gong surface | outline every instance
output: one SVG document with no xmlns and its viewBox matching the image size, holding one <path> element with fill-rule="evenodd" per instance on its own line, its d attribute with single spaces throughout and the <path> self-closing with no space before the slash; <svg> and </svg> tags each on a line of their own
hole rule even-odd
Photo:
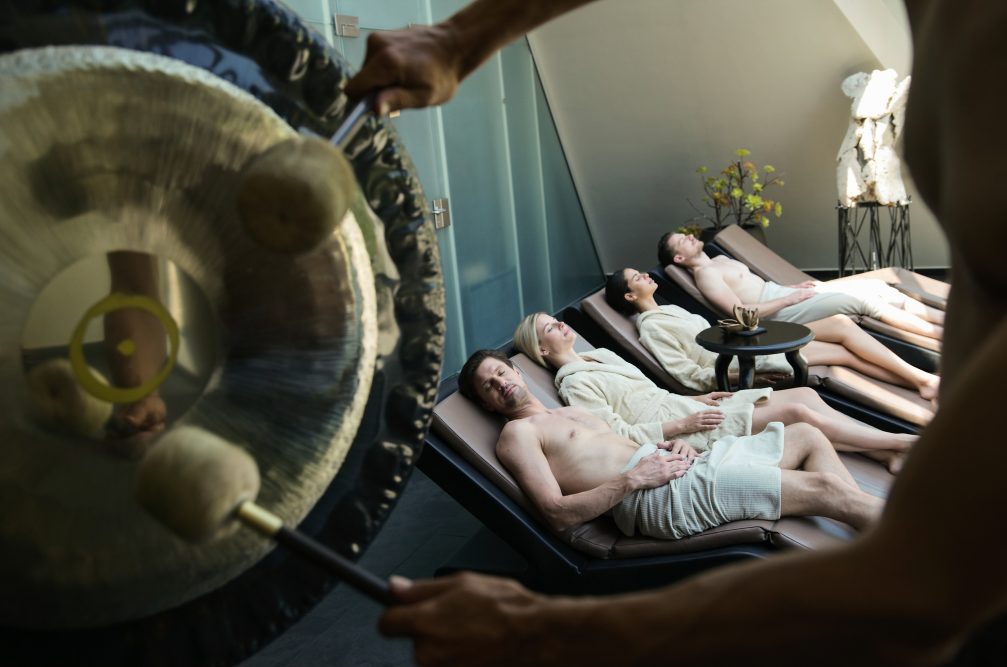
<svg viewBox="0 0 1007 667">
<path fill-rule="evenodd" d="M 259 502 L 292 525 L 299 524 L 339 468 L 360 421 L 373 370 L 377 339 L 374 286 L 368 253 L 356 218 L 348 214 L 322 249 L 297 257 L 264 250 L 245 236 L 233 204 L 241 170 L 251 157 L 295 133 L 269 109 L 246 94 L 196 68 L 159 56 L 106 47 L 52 47 L 0 57 L 0 72 L 6 90 L 0 112 L 6 143 L 0 177 L 6 194 L 0 206 L 6 243 L 2 245 L 0 401 L 23 409 L 7 411 L 0 427 L 5 446 L 0 487 L 24 489 L 10 498 L 0 528 L 4 540 L 21 548 L 0 552 L 0 623 L 30 627 L 98 625 L 142 616 L 173 607 L 220 585 L 258 561 L 272 545 L 247 530 L 196 548 L 177 539 L 131 502 L 136 465 L 116 455 L 119 438 L 109 433 L 98 443 L 82 443 L 63 425 L 22 417 L 38 411 L 32 403 L 61 399 L 25 390 L 31 356 L 80 357 L 90 331 L 97 347 L 119 346 L 132 354 L 92 349 L 93 360 L 114 366 L 146 346 L 168 349 L 148 380 L 191 378 L 190 407 L 179 401 L 166 423 L 195 424 L 251 451 L 263 474 Z M 90 369 L 76 365 L 76 379 L 91 395 L 126 406 L 150 394 L 98 378 L 97 386 L 88 389 Z M 103 341 L 95 326 L 104 319 L 106 333 L 120 316 L 153 320 L 166 332 Z M 110 284 L 154 282 L 158 289 L 135 306 L 115 306 Z M 124 251 L 155 259 L 149 268 L 112 261 Z"/>
<path fill-rule="evenodd" d="M 69 656 L 140 662 L 232 662 L 263 644 L 316 602 L 335 581 L 289 556 L 253 537 L 236 533 L 228 549 L 193 548 L 178 542 L 135 508 L 114 505 L 113 498 L 132 504 L 128 481 L 136 461 L 107 447 L 108 437 L 75 437 L 33 417 L 26 377 L 69 345 L 31 337 L 30 315 L 46 289 L 83 264 L 98 268 L 111 283 L 109 253 L 124 251 L 150 257 L 160 281 L 157 299 L 184 332 L 187 319 L 202 322 L 192 346 L 203 365 L 180 353 L 176 366 L 191 381 L 179 399 L 166 379 L 167 427 L 196 422 L 254 453 L 264 476 L 263 504 L 350 557 L 358 557 L 391 509 L 419 451 L 435 395 L 443 340 L 443 297 L 435 239 L 415 173 L 390 127 L 372 118 L 347 150 L 364 194 L 324 251 L 295 259 L 276 257 L 251 244 L 237 228 L 226 200 L 242 160 L 298 130 L 330 135 L 345 112 L 346 63 L 288 12 L 265 1 L 212 3 L 52 3 L 0 17 L 0 47 L 13 51 L 0 95 L 0 106 L 18 119 L 0 129 L 5 208 L 0 208 L 0 259 L 5 305 L 13 315 L 1 321 L 3 389 L 19 408 L 4 424 L 5 434 L 16 434 L 19 454 L 0 464 L 0 494 L 56 519 L 34 522 L 3 517 L 4 588 L 29 606 L 4 605 L 0 640 L 17 655 L 45 662 Z M 110 65 L 102 49 L 80 49 L 68 60 L 91 63 L 86 76 L 7 87 L 9 76 L 58 77 L 51 60 L 25 48 L 53 44 L 116 44 L 132 51 Z M 85 364 L 112 385 L 108 346 L 97 335 L 83 336 Z M 60 95 L 64 109 L 43 112 L 44 105 L 24 99 Z M 84 311 L 105 298 L 99 289 L 76 304 Z M 100 81 L 102 66 L 117 69 L 115 82 Z M 136 58 L 135 51 L 155 51 L 170 58 Z M 63 577 L 45 564 L 72 563 Z M 88 94 L 101 83 L 112 87 L 109 96 Z M 199 67 L 178 75 L 183 59 Z M 222 99 L 226 112 L 207 122 Z M 168 94 L 162 85 L 185 82 Z M 84 486 L 71 494 L 63 482 Z M 200 108 L 193 119 L 183 109 Z M 154 162 L 137 158 L 154 152 Z"/>
</svg>

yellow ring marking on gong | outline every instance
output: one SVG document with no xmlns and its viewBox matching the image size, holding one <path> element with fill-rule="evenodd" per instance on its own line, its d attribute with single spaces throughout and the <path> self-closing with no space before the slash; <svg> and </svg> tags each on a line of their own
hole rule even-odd
<svg viewBox="0 0 1007 667">
<path fill-rule="evenodd" d="M 91 395 L 111 403 L 129 403 L 137 401 L 149 394 L 162 384 L 173 368 L 177 360 L 179 345 L 179 332 L 177 324 L 167 310 L 156 300 L 146 296 L 113 293 L 94 304 L 84 315 L 76 327 L 71 338 L 69 349 L 69 357 L 74 374 L 81 385 Z M 170 351 L 169 356 L 161 370 L 152 378 L 138 387 L 128 388 L 114 387 L 103 383 L 92 373 L 85 360 L 83 349 L 83 340 L 87 326 L 92 319 L 110 312 L 127 308 L 137 308 L 151 313 L 161 322 L 170 340 Z"/>
</svg>

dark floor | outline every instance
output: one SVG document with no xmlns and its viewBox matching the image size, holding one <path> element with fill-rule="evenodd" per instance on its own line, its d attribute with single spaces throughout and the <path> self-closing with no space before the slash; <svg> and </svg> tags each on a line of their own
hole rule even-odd
<svg viewBox="0 0 1007 667">
<path fill-rule="evenodd" d="M 344 586 L 338 586 L 316 608 L 263 650 L 242 664 L 246 667 L 312 666 L 355 667 L 378 667 L 412 665 L 412 646 L 408 641 L 385 639 L 378 634 L 375 626 L 382 609 L 378 604 Z M 399 502 L 375 540 L 360 560 L 361 565 L 381 577 L 398 574 L 412 578 L 429 577 L 480 531 L 481 524 L 421 472 L 416 469 Z"/>
<path fill-rule="evenodd" d="M 379 576 L 386 577 L 394 573 L 413 578 L 433 576 L 439 567 L 461 565 L 478 568 L 484 562 L 472 560 L 473 550 L 481 559 L 487 542 L 497 551 L 507 548 L 482 527 L 480 523 L 421 472 L 415 469 L 405 492 L 377 538 L 360 560 L 362 565 Z M 411 643 L 405 640 L 390 640 L 378 635 L 376 624 L 382 610 L 378 604 L 346 587 L 338 586 L 318 606 L 280 637 L 243 663 L 243 667 L 394 667 L 414 665 Z M 977 637 L 949 667 L 999 667 L 1007 663 L 1007 616 L 1003 616 Z M 486 560 L 491 568 L 512 564 L 513 554 L 496 554 Z"/>
<path fill-rule="evenodd" d="M 333 592 L 288 631 L 242 665 L 248 667 L 308 666 L 313 667 L 393 667 L 414 665 L 411 643 L 405 640 L 390 640 L 379 636 L 375 626 L 382 609 L 378 604 L 346 587 L 338 586 Z M 467 549 L 460 560 L 452 557 L 468 543 L 479 544 L 495 540 L 475 519 L 420 471 L 415 470 L 406 490 L 386 524 L 360 561 L 363 566 L 382 577 L 395 573 L 415 578 L 432 576 L 438 568 L 459 563 L 474 566 Z M 1007 616 L 1003 616 L 977 637 L 949 667 L 1002 667 L 1007 651 Z M 502 543 L 493 542 L 493 549 L 507 549 Z M 494 567 L 501 562 L 496 554 L 492 559 Z M 509 562 L 510 554 L 502 562 Z"/>
</svg>

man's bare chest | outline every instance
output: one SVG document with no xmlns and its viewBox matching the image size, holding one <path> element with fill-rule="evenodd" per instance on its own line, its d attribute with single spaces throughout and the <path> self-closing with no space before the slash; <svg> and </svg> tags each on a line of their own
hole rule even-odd
<svg viewBox="0 0 1007 667">
<path fill-rule="evenodd" d="M 581 442 L 592 438 L 609 429 L 604 421 L 588 413 L 574 410 L 569 410 L 562 413 L 552 415 L 550 419 L 544 420 L 540 426 L 547 446 L 562 447 L 570 443 Z"/>
<path fill-rule="evenodd" d="M 727 284 L 732 286 L 744 283 L 753 276 L 748 267 L 735 260 L 729 259 L 722 257 L 718 257 L 713 260 L 705 270 L 714 272 L 720 276 Z"/>
</svg>

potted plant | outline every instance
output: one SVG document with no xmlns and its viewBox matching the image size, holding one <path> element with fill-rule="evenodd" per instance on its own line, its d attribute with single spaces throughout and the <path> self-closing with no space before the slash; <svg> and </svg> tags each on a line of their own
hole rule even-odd
<svg viewBox="0 0 1007 667">
<path fill-rule="evenodd" d="M 712 215 L 702 211 L 689 201 L 690 205 L 701 214 L 689 220 L 689 224 L 679 228 L 680 232 L 711 238 L 728 224 L 738 224 L 765 244 L 764 229 L 770 224 L 770 216 L 778 218 L 782 215 L 782 203 L 767 196 L 767 190 L 773 186 L 781 187 L 785 184 L 772 165 L 758 166 L 747 158 L 750 154 L 749 150 L 742 148 L 735 151 L 736 159 L 715 175 L 708 175 L 708 167 L 702 166 L 696 170 L 701 175 L 704 194 L 702 201 L 712 211 Z M 702 229 L 697 221 L 708 221 L 711 225 L 708 229 Z"/>
</svg>

